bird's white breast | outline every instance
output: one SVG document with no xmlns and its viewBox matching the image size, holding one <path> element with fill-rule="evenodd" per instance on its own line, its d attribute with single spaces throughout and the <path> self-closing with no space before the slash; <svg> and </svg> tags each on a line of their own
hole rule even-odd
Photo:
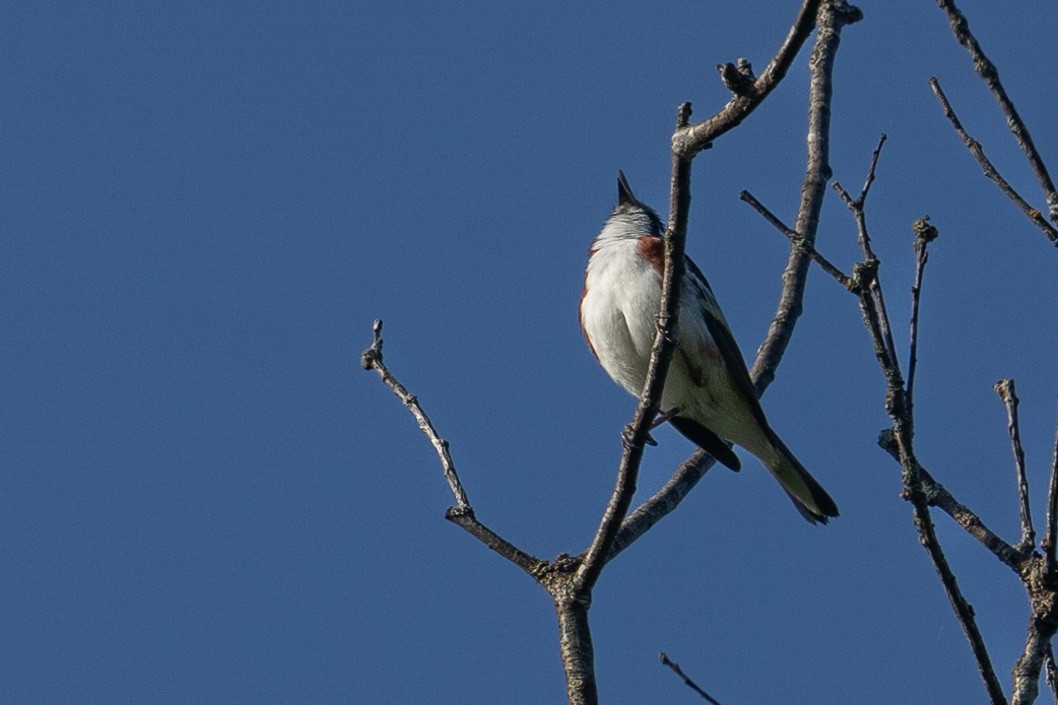
<svg viewBox="0 0 1058 705">
<path fill-rule="evenodd" d="M 638 254 L 639 242 L 637 238 L 599 239 L 594 245 L 586 273 L 584 296 L 581 303 L 581 322 L 585 333 L 600 363 L 609 375 L 631 394 L 638 396 L 644 383 L 651 349 L 656 331 L 656 319 L 661 293 L 661 277 L 653 263 Z"/>
</svg>

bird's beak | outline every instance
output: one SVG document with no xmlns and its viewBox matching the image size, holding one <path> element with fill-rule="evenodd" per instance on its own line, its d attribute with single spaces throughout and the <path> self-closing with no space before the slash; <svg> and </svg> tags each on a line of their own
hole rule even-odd
<svg viewBox="0 0 1058 705">
<path fill-rule="evenodd" d="M 639 203 L 632 190 L 623 171 L 619 169 L 618 180 L 618 205 L 635 205 Z"/>
</svg>

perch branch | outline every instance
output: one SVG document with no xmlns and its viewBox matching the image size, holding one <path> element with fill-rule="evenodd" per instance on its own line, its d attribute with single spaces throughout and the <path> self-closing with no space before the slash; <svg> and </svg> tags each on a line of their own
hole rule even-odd
<svg viewBox="0 0 1058 705">
<path fill-rule="evenodd" d="M 802 201 L 798 215 L 799 231 L 809 245 L 814 242 L 826 181 L 831 173 L 828 161 L 828 139 L 833 66 L 841 29 L 861 16 L 858 10 L 851 8 L 841 0 L 828 0 L 822 3 L 806 1 L 779 54 L 800 46 L 804 39 L 796 40 L 800 33 L 811 31 L 811 20 L 806 30 L 802 25 L 806 8 L 818 8 L 820 28 L 810 62 L 809 130 L 806 141 L 808 155 Z M 809 260 L 802 245 L 793 248 L 786 268 L 782 274 L 783 288 L 776 314 L 750 373 L 759 396 L 773 379 L 801 311 Z M 676 470 L 671 479 L 625 519 L 610 552 L 610 559 L 621 552 L 674 509 L 705 474 L 715 461 L 708 454 L 696 452 Z M 730 102 L 726 108 L 699 126 L 714 120 L 716 125 L 726 125 L 721 118 L 732 107 Z M 734 126 L 737 122 L 714 133 L 702 132 L 709 135 L 707 142 Z M 680 128 L 673 140 L 674 155 L 678 153 Z M 779 73 L 771 72 L 772 80 L 779 80 L 785 73 L 785 68 Z M 758 101 L 748 109 L 757 107 Z"/>
<path fill-rule="evenodd" d="M 675 347 L 680 288 L 684 274 L 686 230 L 690 204 L 690 183 L 691 161 L 674 152 L 670 196 L 670 213 L 668 229 L 665 235 L 665 262 L 660 309 L 647 377 L 633 421 L 623 435 L 624 449 L 615 487 L 594 538 L 574 579 L 575 584 L 584 598 L 589 595 L 609 555 L 616 536 L 626 515 L 636 488 L 636 480 L 651 425 L 658 412 L 664 384 Z M 678 109 L 677 130 L 686 125 L 691 112 L 690 103 L 684 103 Z"/>
</svg>

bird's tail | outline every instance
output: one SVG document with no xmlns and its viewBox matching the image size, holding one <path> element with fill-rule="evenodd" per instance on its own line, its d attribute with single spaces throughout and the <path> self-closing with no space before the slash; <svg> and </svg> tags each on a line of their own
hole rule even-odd
<svg viewBox="0 0 1058 705">
<path fill-rule="evenodd" d="M 826 491 L 793 455 L 777 435 L 768 429 L 773 452 L 765 464 L 789 496 L 798 510 L 809 522 L 826 524 L 830 517 L 837 517 L 839 512 L 835 502 Z"/>
</svg>

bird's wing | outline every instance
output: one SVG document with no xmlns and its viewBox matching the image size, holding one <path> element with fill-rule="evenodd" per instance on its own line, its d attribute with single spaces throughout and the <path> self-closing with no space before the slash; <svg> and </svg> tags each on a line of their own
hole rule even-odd
<svg viewBox="0 0 1058 705">
<path fill-rule="evenodd" d="M 696 297 L 701 316 L 716 345 L 723 363 L 727 368 L 739 394 L 744 400 L 754 416 L 764 429 L 769 428 L 750 378 L 744 359 L 733 336 L 716 299 L 704 275 L 690 258 L 686 258 L 687 281 Z"/>
</svg>

